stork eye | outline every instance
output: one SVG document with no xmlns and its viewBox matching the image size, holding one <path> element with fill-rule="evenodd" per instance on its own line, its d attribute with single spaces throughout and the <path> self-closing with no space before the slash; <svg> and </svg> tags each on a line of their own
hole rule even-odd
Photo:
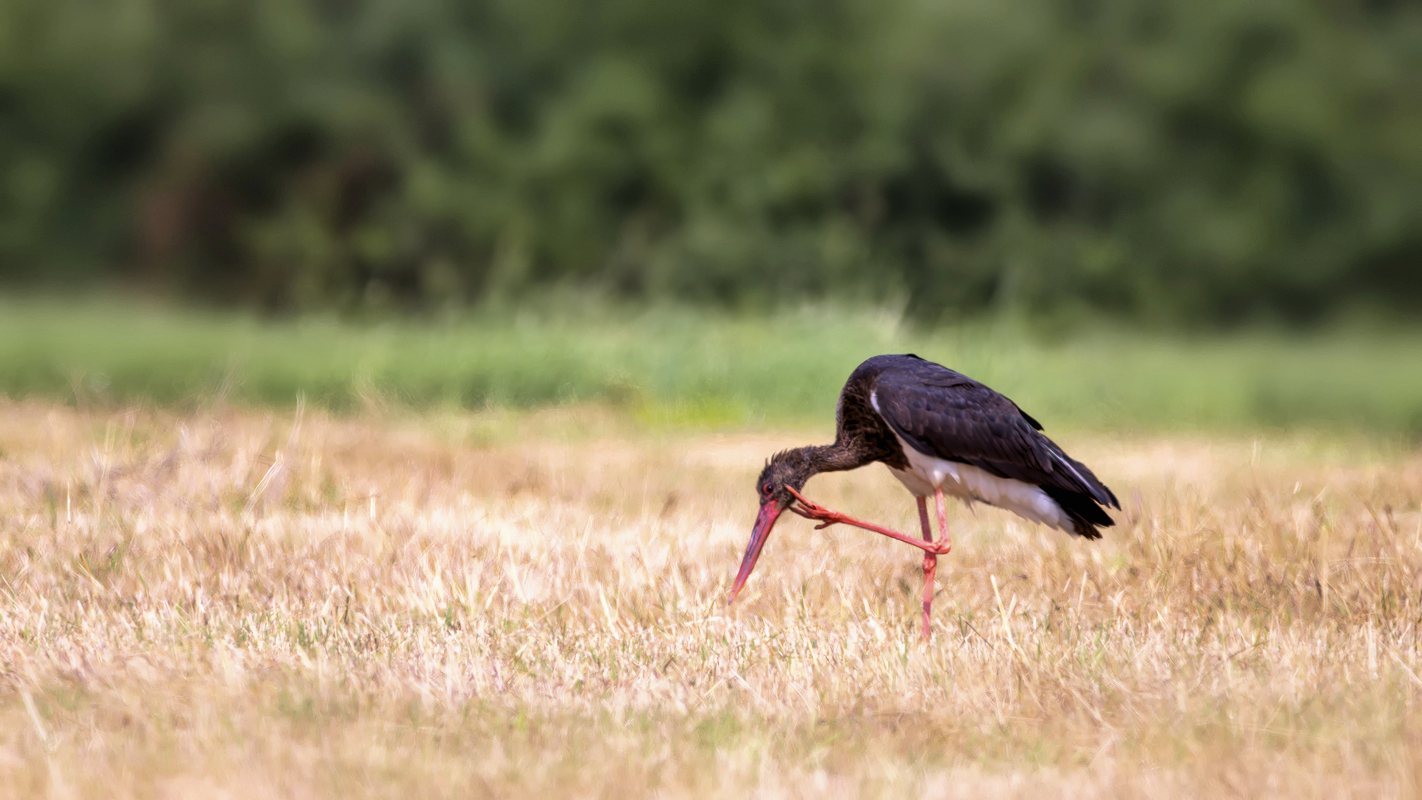
<svg viewBox="0 0 1422 800">
<path fill-rule="evenodd" d="M 767 482 L 761 487 L 761 491 L 763 495 L 768 496 L 772 493 L 773 487 L 771 483 Z"/>
</svg>

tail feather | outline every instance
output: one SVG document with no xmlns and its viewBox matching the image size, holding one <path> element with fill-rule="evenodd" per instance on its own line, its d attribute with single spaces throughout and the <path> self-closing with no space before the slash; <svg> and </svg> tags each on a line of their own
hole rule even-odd
<svg viewBox="0 0 1422 800">
<path fill-rule="evenodd" d="M 1043 490 L 1060 506 L 1074 525 L 1075 529 L 1072 533 L 1087 539 L 1099 539 L 1103 536 L 1097 527 L 1113 527 L 1115 522 L 1098 503 L 1097 499 L 1088 493 L 1071 491 L 1052 486 L 1043 486 Z"/>
</svg>

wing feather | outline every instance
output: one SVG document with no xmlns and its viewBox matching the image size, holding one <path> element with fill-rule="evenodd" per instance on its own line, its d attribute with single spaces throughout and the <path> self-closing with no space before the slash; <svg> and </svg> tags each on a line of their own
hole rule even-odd
<svg viewBox="0 0 1422 800">
<path fill-rule="evenodd" d="M 978 382 L 932 362 L 919 361 L 911 369 L 887 370 L 879 375 L 874 389 L 879 413 L 901 438 L 923 453 L 948 460 L 971 464 L 999 477 L 1012 478 L 1055 490 L 1084 494 L 1103 505 L 1120 508 L 1116 497 L 1085 465 L 1071 458 L 1041 431 L 1039 422 L 1022 412 L 1011 400 Z"/>
</svg>

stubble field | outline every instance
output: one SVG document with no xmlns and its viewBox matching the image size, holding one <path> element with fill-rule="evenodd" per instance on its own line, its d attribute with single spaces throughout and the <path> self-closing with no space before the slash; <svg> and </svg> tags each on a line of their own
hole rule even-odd
<svg viewBox="0 0 1422 800">
<path fill-rule="evenodd" d="M 618 413 L 585 406 L 530 413 L 330 414 L 226 409 L 102 411 L 36 402 L 0 403 L 0 795 L 7 797 L 184 797 L 751 796 L 780 797 L 1413 796 L 1422 790 L 1422 511 L 1422 453 L 1362 439 L 1052 434 L 1115 489 L 1125 507 L 1102 543 L 1083 542 L 982 507 L 949 506 L 956 548 L 941 564 L 933 643 L 918 643 L 918 551 L 864 532 L 782 521 L 740 601 L 724 605 L 755 511 L 753 476 L 773 449 L 830 438 L 829 428 L 769 433 L 646 433 Z M 808 497 L 912 532 L 914 503 L 882 468 L 813 479 Z"/>
</svg>

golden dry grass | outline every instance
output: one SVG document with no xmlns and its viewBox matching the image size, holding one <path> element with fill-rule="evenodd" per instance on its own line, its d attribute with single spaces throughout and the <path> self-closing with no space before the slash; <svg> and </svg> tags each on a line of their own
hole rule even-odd
<svg viewBox="0 0 1422 800">
<path fill-rule="evenodd" d="M 957 548 L 942 564 L 934 643 L 917 643 L 918 551 L 865 533 L 782 522 L 739 604 L 723 605 L 754 512 L 753 475 L 771 450 L 828 434 L 650 435 L 595 410 L 353 419 L 235 411 L 98 413 L 28 402 L 0 405 L 0 795 L 137 797 L 746 796 L 786 797 L 1415 796 L 1422 787 L 1422 512 L 1422 454 L 1308 439 L 1059 437 L 1113 486 L 1126 507 L 1103 543 L 1084 543 L 983 508 L 950 507 Z M 883 469 L 813 480 L 810 497 L 912 531 L 914 505 Z"/>
</svg>

